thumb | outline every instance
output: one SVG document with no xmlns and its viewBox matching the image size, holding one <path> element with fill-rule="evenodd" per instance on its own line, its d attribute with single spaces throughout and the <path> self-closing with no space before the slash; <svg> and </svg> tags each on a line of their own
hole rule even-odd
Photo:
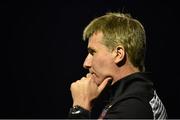
<svg viewBox="0 0 180 120">
<path fill-rule="evenodd" d="M 112 78 L 110 77 L 106 78 L 98 87 L 98 89 L 99 93 L 101 93 L 107 85 L 111 85 L 112 81 Z"/>
</svg>

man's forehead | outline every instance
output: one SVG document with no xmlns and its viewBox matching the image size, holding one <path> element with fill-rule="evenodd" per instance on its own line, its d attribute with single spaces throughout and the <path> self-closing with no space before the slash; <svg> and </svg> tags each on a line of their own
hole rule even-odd
<svg viewBox="0 0 180 120">
<path fill-rule="evenodd" d="M 88 44 L 93 44 L 102 43 L 103 33 L 101 32 L 96 32 L 94 33 L 93 34 L 90 38 L 89 37 Z"/>
</svg>

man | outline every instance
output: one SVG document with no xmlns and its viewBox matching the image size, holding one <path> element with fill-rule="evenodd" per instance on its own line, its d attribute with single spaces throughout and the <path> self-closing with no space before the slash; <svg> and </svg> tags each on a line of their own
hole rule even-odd
<svg viewBox="0 0 180 120">
<path fill-rule="evenodd" d="M 98 102 L 104 102 L 97 99 L 105 94 L 109 95 L 100 100 L 105 100 L 106 104 L 103 109 L 101 113 L 97 118 L 102 119 L 114 119 L 121 118 L 125 119 L 134 118 L 144 118 L 159 119 L 163 119 L 167 118 L 166 110 L 163 104 L 157 95 L 152 83 L 149 77 L 150 73 L 145 72 L 145 68 L 144 63 L 145 56 L 146 42 L 145 31 L 141 23 L 137 20 L 132 18 L 130 15 L 121 13 L 107 13 L 106 15 L 99 17 L 95 19 L 85 28 L 83 36 L 84 40 L 88 39 L 88 54 L 84 62 L 84 68 L 89 69 L 89 73 L 84 77 L 71 84 L 71 92 L 73 100 L 73 105 L 69 113 L 69 118 L 92 118 L 91 114 L 95 107 L 97 110 Z"/>
</svg>

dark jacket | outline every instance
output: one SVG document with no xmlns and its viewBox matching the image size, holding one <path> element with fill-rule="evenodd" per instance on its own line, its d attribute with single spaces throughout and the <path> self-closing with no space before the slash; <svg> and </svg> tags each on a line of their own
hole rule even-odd
<svg viewBox="0 0 180 120">
<path fill-rule="evenodd" d="M 165 107 L 163 105 L 161 101 L 157 95 L 154 88 L 153 89 L 153 84 L 149 77 L 150 73 L 142 73 L 138 72 L 140 73 L 135 73 L 128 76 L 118 81 L 109 88 L 108 89 L 108 101 L 107 98 L 107 94 L 105 99 L 102 100 L 106 100 L 106 106 L 103 106 L 103 109 L 101 113 L 97 118 L 112 119 L 122 118 L 125 119 L 137 119 L 141 118 L 146 119 L 156 119 L 160 118 L 163 119 L 167 118 Z M 95 112 L 95 114 L 97 109 L 99 101 L 94 104 L 97 104 L 92 111 L 92 113 Z M 92 116 L 88 116 L 89 118 L 93 116 L 92 114 Z"/>
</svg>

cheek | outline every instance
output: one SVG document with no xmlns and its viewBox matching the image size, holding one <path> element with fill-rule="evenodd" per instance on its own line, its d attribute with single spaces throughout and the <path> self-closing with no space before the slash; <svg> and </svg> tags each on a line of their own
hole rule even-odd
<svg viewBox="0 0 180 120">
<path fill-rule="evenodd" d="M 106 62 L 106 60 L 99 56 L 99 57 L 94 58 L 93 63 L 95 67 L 104 67 Z"/>
<path fill-rule="evenodd" d="M 94 60 L 94 64 L 93 68 L 96 74 L 96 77 L 95 75 L 94 79 L 97 84 L 97 85 L 101 84 L 104 79 L 108 76 L 110 76 L 111 68 L 110 66 L 111 64 L 109 60 L 101 58 L 99 58 L 98 61 L 95 62 Z"/>
<path fill-rule="evenodd" d="M 106 72 L 108 72 L 112 63 L 112 62 L 109 58 L 108 60 L 108 55 L 107 57 L 105 56 L 100 56 L 96 58 L 93 62 L 95 70 L 97 70 L 98 73 L 102 74 L 106 74 Z"/>
</svg>

